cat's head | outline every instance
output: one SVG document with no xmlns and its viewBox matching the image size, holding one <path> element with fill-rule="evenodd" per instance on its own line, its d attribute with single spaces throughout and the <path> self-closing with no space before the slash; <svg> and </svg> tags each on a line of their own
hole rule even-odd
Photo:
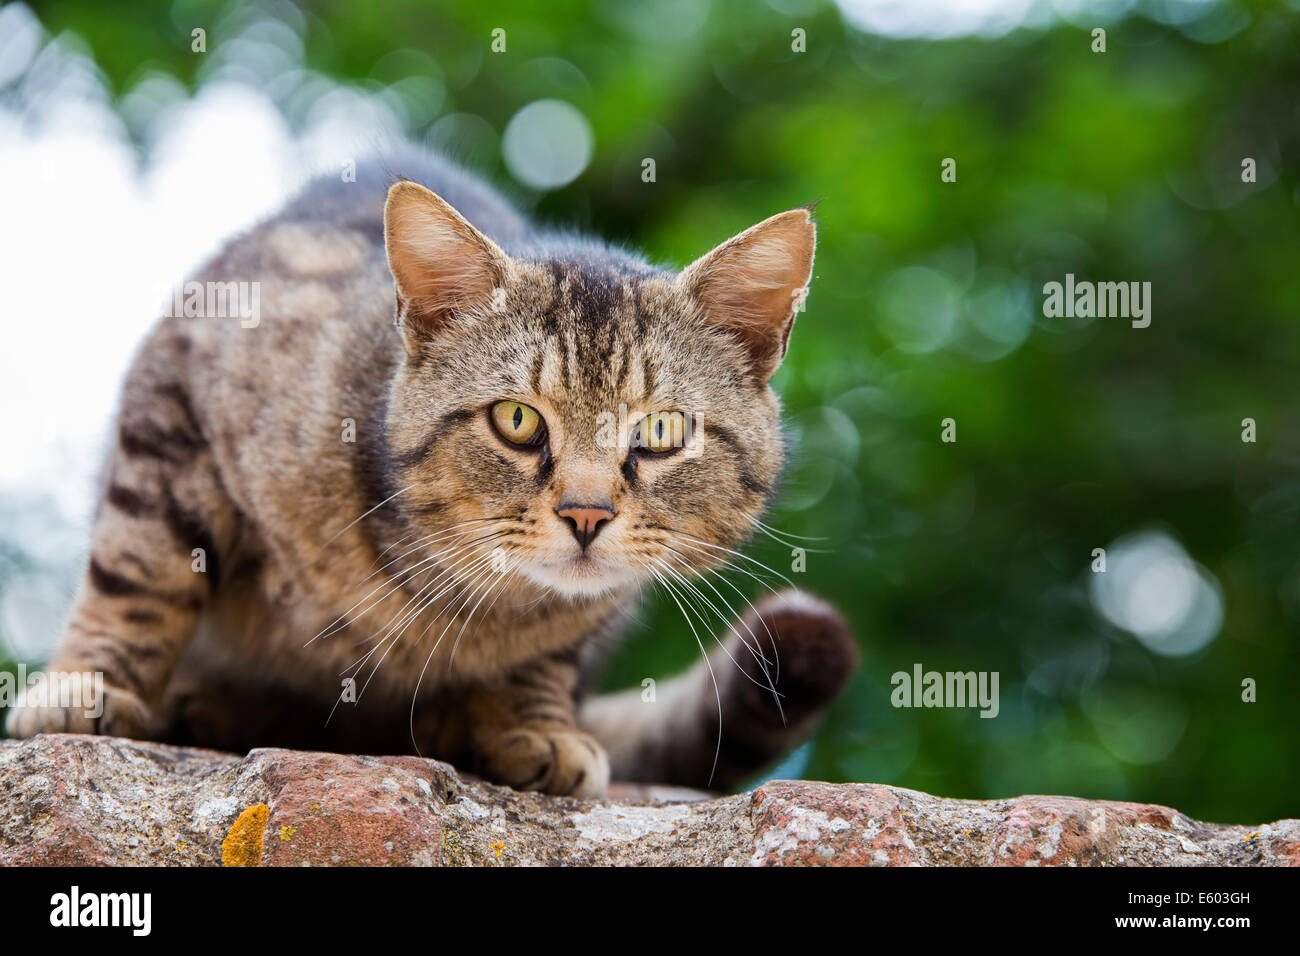
<svg viewBox="0 0 1300 956">
<path fill-rule="evenodd" d="M 594 595 L 722 564 L 754 528 L 776 486 L 784 459 L 777 398 L 767 383 L 782 359 L 812 273 L 816 229 L 806 208 L 771 217 L 722 244 L 677 274 L 655 268 L 605 247 L 562 239 L 508 255 L 430 190 L 405 181 L 390 190 L 385 215 L 385 244 L 397 294 L 397 325 L 407 352 L 390 394 L 388 425 L 390 464 L 400 495 L 394 501 L 413 535 L 427 536 L 427 552 L 470 573 L 515 571 L 549 591 L 573 597 Z"/>
</svg>

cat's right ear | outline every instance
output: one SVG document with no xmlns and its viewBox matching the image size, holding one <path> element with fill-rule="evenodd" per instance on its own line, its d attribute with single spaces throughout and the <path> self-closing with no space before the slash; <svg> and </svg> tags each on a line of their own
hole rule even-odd
<svg viewBox="0 0 1300 956">
<path fill-rule="evenodd" d="M 385 207 L 384 224 L 385 244 L 389 267 L 396 283 L 397 321 L 409 353 L 415 355 L 423 343 L 444 329 L 457 312 L 488 308 L 496 289 L 501 286 L 507 255 L 435 193 L 415 183 L 403 180 L 390 187 Z"/>
</svg>

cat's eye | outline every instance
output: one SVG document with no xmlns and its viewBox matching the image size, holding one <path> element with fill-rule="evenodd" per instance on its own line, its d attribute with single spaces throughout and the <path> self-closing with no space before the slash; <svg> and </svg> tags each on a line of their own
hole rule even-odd
<svg viewBox="0 0 1300 956">
<path fill-rule="evenodd" d="M 499 434 L 512 444 L 529 447 L 538 445 L 545 436 L 544 424 L 539 413 L 535 409 L 519 402 L 506 400 L 498 402 L 491 408 L 491 419 Z"/>
<path fill-rule="evenodd" d="M 688 437 L 687 432 L 688 423 L 685 414 L 679 411 L 660 411 L 646 416 L 638 424 L 631 440 L 632 448 L 656 454 L 668 453 L 684 446 Z"/>
</svg>

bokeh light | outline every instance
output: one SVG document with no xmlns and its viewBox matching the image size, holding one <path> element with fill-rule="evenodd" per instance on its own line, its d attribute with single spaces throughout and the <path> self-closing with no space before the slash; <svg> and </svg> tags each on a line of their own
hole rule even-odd
<svg viewBox="0 0 1300 956">
<path fill-rule="evenodd" d="M 530 103 L 515 114 L 506 126 L 502 141 L 502 154 L 507 167 L 515 178 L 526 185 L 539 190 L 553 189 L 570 183 L 588 167 L 593 151 L 593 137 L 590 125 L 580 111 L 570 104 L 561 100 L 547 99 Z"/>
<path fill-rule="evenodd" d="M 1092 576 L 1092 597 L 1097 610 L 1116 626 L 1126 629 L 1154 653 L 1172 657 L 1198 652 L 1218 635 L 1224 613 L 1221 591 L 1213 577 L 1192 561 L 1180 544 L 1164 532 L 1152 531 L 1126 535 L 1107 547 L 1106 570 Z"/>
</svg>

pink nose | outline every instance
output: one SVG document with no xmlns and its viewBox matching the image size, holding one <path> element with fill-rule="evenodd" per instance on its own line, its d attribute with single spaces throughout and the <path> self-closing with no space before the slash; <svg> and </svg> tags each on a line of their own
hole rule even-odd
<svg viewBox="0 0 1300 956">
<path fill-rule="evenodd" d="M 563 503 L 555 511 L 567 524 L 584 551 L 604 525 L 616 515 L 611 507 L 595 505 L 578 505 Z"/>
</svg>

